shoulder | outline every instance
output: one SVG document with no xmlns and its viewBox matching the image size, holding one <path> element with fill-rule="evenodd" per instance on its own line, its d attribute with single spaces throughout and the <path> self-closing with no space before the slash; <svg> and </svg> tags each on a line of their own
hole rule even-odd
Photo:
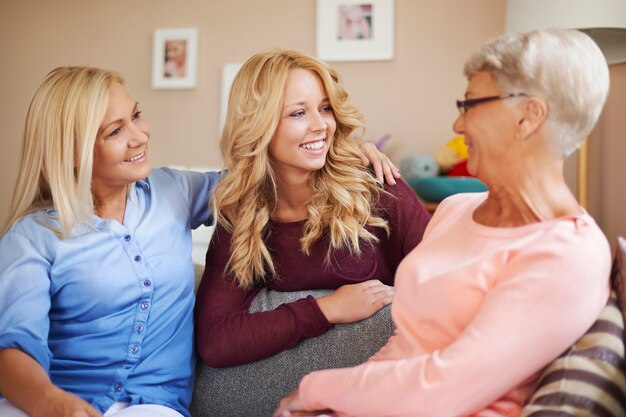
<svg viewBox="0 0 626 417">
<path fill-rule="evenodd" d="M 219 172 L 211 171 L 205 172 L 180 170 L 166 167 L 153 169 L 146 180 L 151 186 L 155 184 L 175 184 L 188 183 L 196 181 L 201 181 L 216 182 L 219 177 Z"/>
<path fill-rule="evenodd" d="M 486 199 L 488 192 L 473 192 L 471 193 L 460 193 L 452 195 L 448 197 L 441 201 L 438 207 L 466 207 L 483 201 Z"/>
<path fill-rule="evenodd" d="M 561 256 L 570 262 L 588 264 L 602 264 L 608 267 L 611 258 L 610 251 L 610 247 L 606 237 L 592 217 L 587 214 L 582 215 L 567 217 L 549 221 L 541 237 L 543 249 L 547 251 L 553 250 L 561 252 Z"/>
<path fill-rule="evenodd" d="M 216 265 L 222 265 L 227 263 L 230 256 L 231 242 L 232 236 L 221 224 L 216 224 L 215 229 L 211 237 L 208 247 L 205 263 Z"/>
<path fill-rule="evenodd" d="M 396 206 L 402 204 L 406 204 L 416 206 L 421 204 L 416 194 L 408 184 L 401 179 L 397 179 L 395 185 L 385 184 L 384 187 L 384 191 L 380 195 L 380 202 L 381 206 Z"/>
<path fill-rule="evenodd" d="M 193 202 L 197 201 L 203 205 L 207 202 L 215 187 L 219 179 L 220 173 L 213 171 L 204 172 L 194 171 L 187 171 L 169 168 L 159 168 L 153 170 L 146 180 L 138 181 L 137 185 L 146 192 L 156 195 L 156 194 L 169 196 L 173 194 L 178 194 L 186 201 Z"/>
<path fill-rule="evenodd" d="M 3 238 L 13 234 L 22 235 L 34 240 L 43 239 L 53 239 L 58 240 L 58 238 L 52 229 L 61 227 L 57 217 L 55 210 L 49 209 L 51 210 L 38 210 L 27 214 L 18 220 L 8 229 Z"/>
<path fill-rule="evenodd" d="M 462 193 L 451 195 L 440 202 L 435 212 L 434 216 L 439 217 L 443 215 L 450 216 L 456 213 L 464 212 L 468 210 L 476 207 L 487 198 L 488 192 L 477 192 L 475 193 Z"/>
<path fill-rule="evenodd" d="M 59 223 L 55 216 L 54 210 L 39 210 L 28 214 L 16 221 L 6 232 L 0 239 L 0 258 L 10 257 L 10 254 L 17 255 L 21 253 L 32 253 L 36 252 L 40 253 L 46 257 L 50 257 L 55 252 L 56 248 L 61 240 L 59 236 L 54 232 L 53 228 L 59 228 Z"/>
</svg>

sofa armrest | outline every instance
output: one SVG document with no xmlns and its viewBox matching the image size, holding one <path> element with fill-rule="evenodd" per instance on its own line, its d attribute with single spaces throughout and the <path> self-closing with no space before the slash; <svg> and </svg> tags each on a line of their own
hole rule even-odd
<svg viewBox="0 0 626 417">
<path fill-rule="evenodd" d="M 304 340 L 293 348 L 279 353 L 271 357 L 245 365 L 223 368 L 209 368 L 200 360 L 197 368 L 196 383 L 191 409 L 194 417 L 226 416 L 233 417 L 256 417 L 271 416 L 281 399 L 290 392 L 295 389 L 303 376 L 315 370 L 354 366 L 365 361 L 382 347 L 393 333 L 394 329 L 389 306 L 380 310 L 370 318 L 355 323 L 335 325 L 325 333 L 317 337 Z M 270 310 L 275 308 L 279 305 L 312 295 L 317 298 L 329 294 L 333 290 L 319 290 L 288 292 L 281 292 L 264 289 L 255 297 L 250 308 L 251 312 Z"/>
<path fill-rule="evenodd" d="M 611 417 L 626 417 L 626 349 L 625 345 L 626 335 L 625 328 L 626 314 L 626 240 L 620 237 L 617 241 L 617 249 L 611 276 L 612 291 L 609 300 L 596 321 L 586 333 L 558 358 L 544 369 L 534 393 L 521 413 L 521 417 L 562 416 L 583 417 L 593 415 Z"/>
</svg>

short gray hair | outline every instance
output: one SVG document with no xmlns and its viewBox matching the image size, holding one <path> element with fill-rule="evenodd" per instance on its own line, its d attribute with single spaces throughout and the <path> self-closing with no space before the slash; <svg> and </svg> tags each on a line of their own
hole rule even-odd
<svg viewBox="0 0 626 417">
<path fill-rule="evenodd" d="M 507 34 L 491 39 L 472 55 L 465 65 L 464 74 L 468 79 L 480 71 L 488 71 L 505 94 L 521 92 L 541 98 L 546 101 L 548 108 L 547 126 L 553 134 L 554 148 L 562 157 L 566 157 L 576 150 L 595 125 L 605 103 L 609 87 L 609 75 L 607 63 L 600 49 L 588 35 L 576 30 L 549 29 L 544 31 L 534 31 L 526 33 Z"/>
</svg>

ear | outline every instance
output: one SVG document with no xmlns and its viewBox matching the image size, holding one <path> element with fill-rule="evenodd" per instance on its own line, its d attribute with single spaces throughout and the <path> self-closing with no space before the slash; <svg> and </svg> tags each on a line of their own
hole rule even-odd
<svg viewBox="0 0 626 417">
<path fill-rule="evenodd" d="M 536 97 L 528 97 L 522 105 L 517 124 L 518 126 L 518 133 L 516 137 L 523 139 L 528 137 L 538 131 L 547 117 L 547 104 L 543 99 Z"/>
</svg>

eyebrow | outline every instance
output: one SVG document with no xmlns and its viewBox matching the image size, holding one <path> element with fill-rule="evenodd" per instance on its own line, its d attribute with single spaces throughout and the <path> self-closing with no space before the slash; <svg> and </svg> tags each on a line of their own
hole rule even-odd
<svg viewBox="0 0 626 417">
<path fill-rule="evenodd" d="M 120 122 L 124 120 L 123 118 L 119 118 L 117 119 L 112 121 L 107 123 L 107 124 L 102 126 L 100 129 L 100 133 L 104 132 L 106 130 L 112 125 Z M 139 106 L 139 102 L 135 102 L 135 104 L 131 112 L 131 114 L 134 114 L 137 110 Z"/>
<path fill-rule="evenodd" d="M 308 103 L 304 101 L 299 101 L 301 102 L 297 102 L 289 104 L 285 104 L 284 107 L 285 108 L 292 106 L 302 106 Z M 330 101 L 328 97 L 326 97 L 321 100 L 322 105 L 323 104 L 331 102 Z"/>
</svg>

